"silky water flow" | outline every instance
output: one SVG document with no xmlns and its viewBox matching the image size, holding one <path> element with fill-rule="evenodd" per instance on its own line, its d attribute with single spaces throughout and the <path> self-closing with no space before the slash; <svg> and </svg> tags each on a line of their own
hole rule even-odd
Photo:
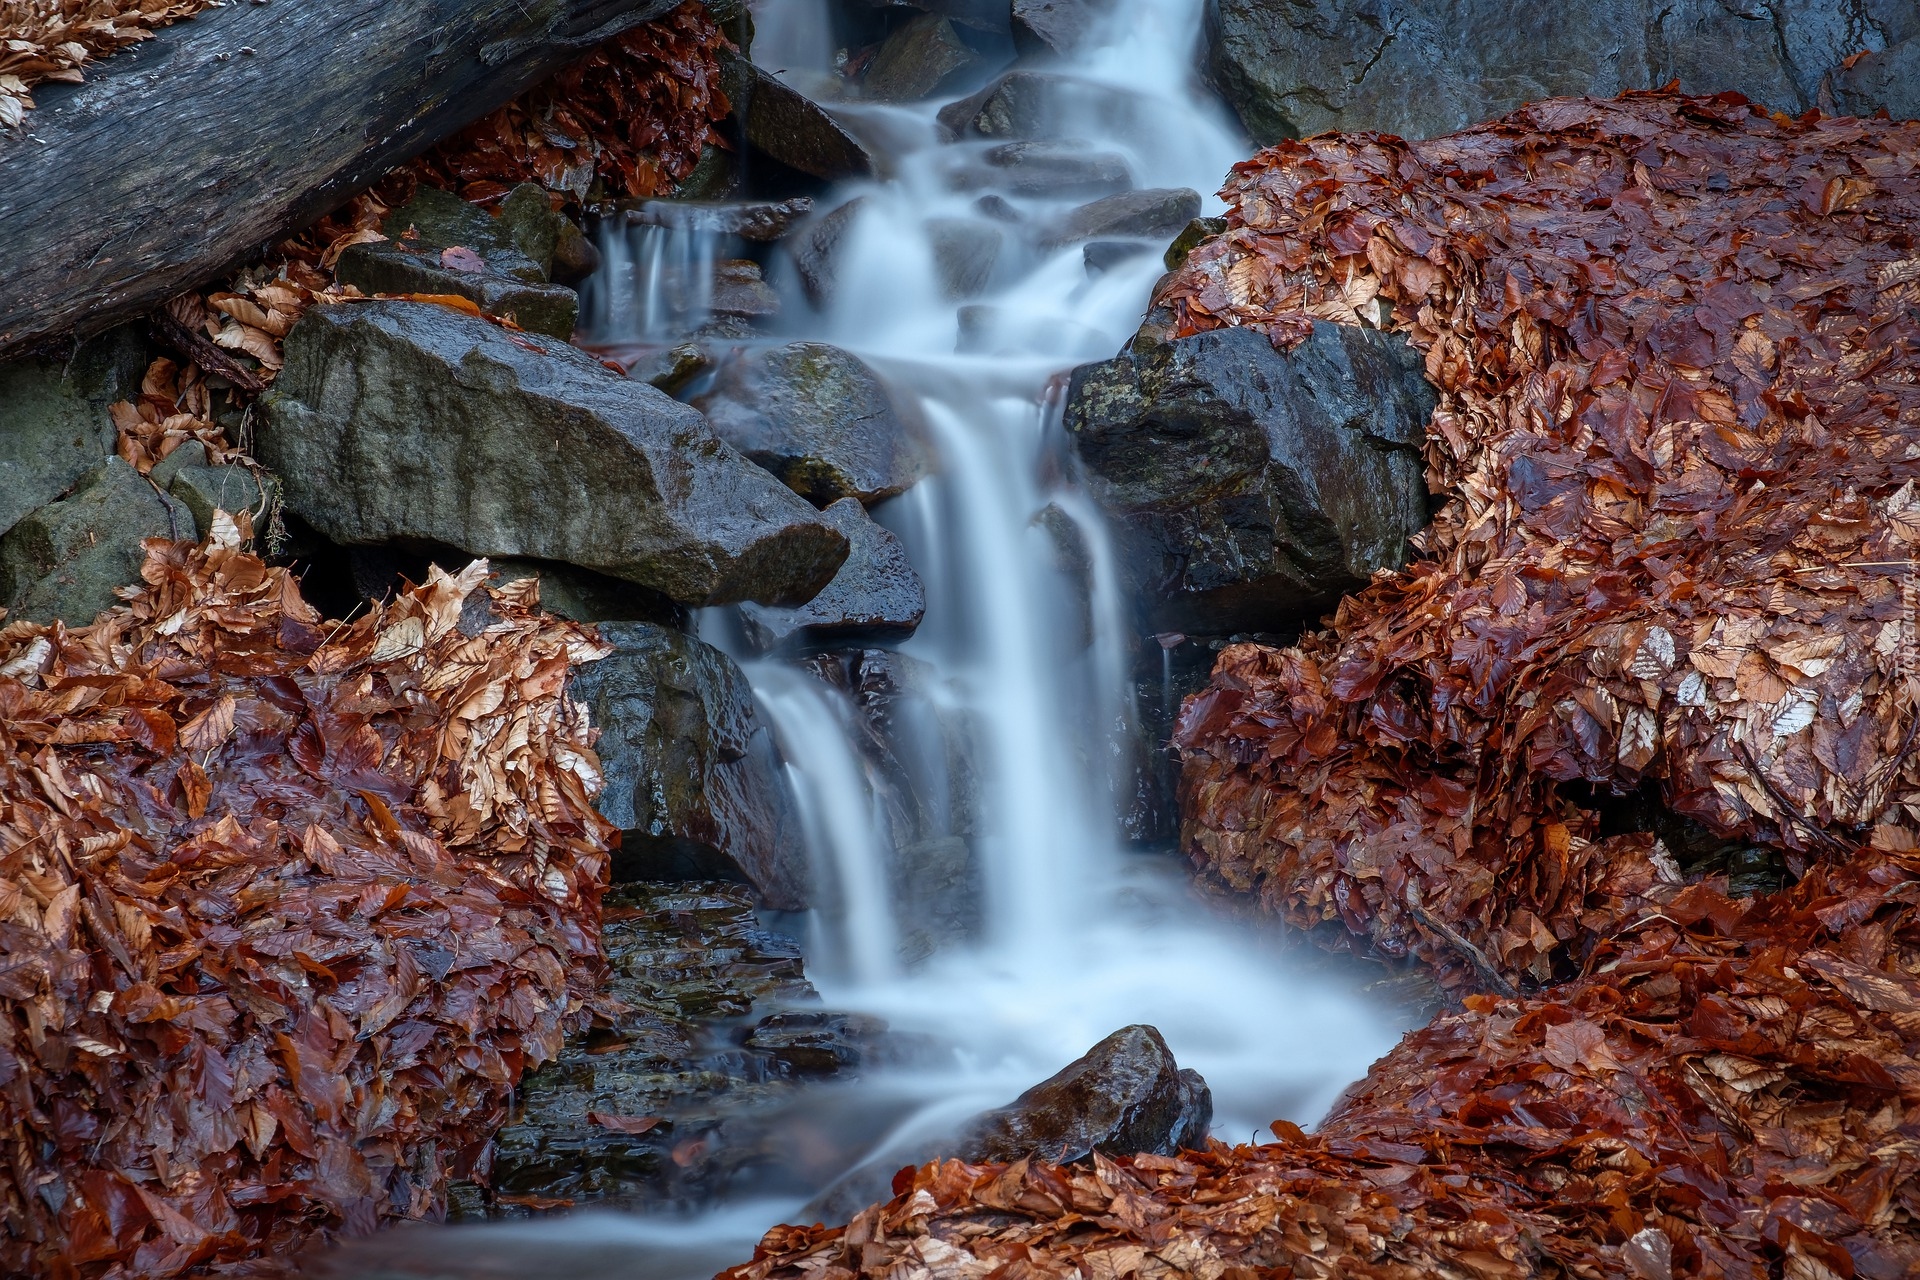
<svg viewBox="0 0 1920 1280">
<path fill-rule="evenodd" d="M 1093 274 L 1078 243 L 1052 251 L 1008 244 L 985 295 L 957 303 L 943 290 L 933 228 L 982 217 L 976 202 L 989 192 L 1038 225 L 1078 204 L 981 187 L 983 143 L 944 141 L 934 118 L 941 103 L 894 106 L 839 100 L 834 113 L 885 157 L 886 178 L 835 189 L 820 207 L 863 200 L 837 260 L 832 304 L 810 309 L 791 265 L 772 273 L 784 301 L 782 340 L 815 339 L 850 349 L 880 371 L 931 441 L 936 473 L 872 513 L 901 537 L 928 590 L 925 624 L 898 648 L 913 670 L 923 810 L 967 842 L 976 894 L 966 937 L 929 940 L 901 904 L 913 894 L 889 821 L 884 786 L 857 746 L 856 711 L 843 694 L 790 661 L 745 658 L 731 617 L 703 614 L 701 635 L 740 657 L 785 754 L 814 859 L 819 902 L 806 924 L 808 971 L 828 1008 L 874 1014 L 930 1050 L 811 1092 L 791 1123 L 797 1145 L 836 1125 L 837 1162 L 808 1171 L 809 1184 L 674 1212 L 594 1215 L 438 1232 L 437 1253 L 485 1260 L 479 1275 L 610 1275 L 692 1280 L 744 1259 L 768 1226 L 848 1211 L 886 1194 L 887 1174 L 928 1156 L 972 1114 L 1010 1101 L 1121 1026 L 1149 1022 L 1212 1089 L 1216 1138 L 1260 1142 L 1276 1117 L 1311 1126 L 1400 1034 L 1398 1011 L 1300 969 L 1259 930 L 1212 912 L 1192 894 L 1176 858 L 1125 850 L 1116 814 L 1132 741 L 1134 628 L 1107 532 L 1076 480 L 1058 426 L 1065 370 L 1120 350 L 1141 318 L 1164 243 Z M 1192 79 L 1201 0 L 1116 0 L 1105 33 L 1065 71 L 1134 94 L 1140 109 L 1073 121 L 1074 145 L 1124 156 L 1135 186 L 1214 190 L 1245 147 Z M 604 266 L 584 300 L 589 331 L 610 343 L 658 337 L 707 306 L 692 280 L 715 261 L 710 236 L 651 226 L 603 233 Z M 823 0 L 758 0 L 754 60 L 808 94 L 828 98 L 838 82 Z M 956 778 L 944 740 L 969 743 L 970 774 Z M 1148 653 L 1147 688 L 1165 691 L 1164 658 Z"/>
</svg>

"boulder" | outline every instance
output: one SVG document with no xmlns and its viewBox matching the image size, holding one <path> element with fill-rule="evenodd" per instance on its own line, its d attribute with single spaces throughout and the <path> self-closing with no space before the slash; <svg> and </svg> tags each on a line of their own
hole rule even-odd
<svg viewBox="0 0 1920 1280">
<path fill-rule="evenodd" d="M 814 202 L 807 196 L 777 201 L 692 201 L 659 199 L 643 201 L 626 211 L 628 225 L 649 225 L 704 230 L 760 243 L 774 242 L 782 239 L 813 210 Z"/>
<path fill-rule="evenodd" d="M 1834 108 L 1845 115 L 1870 116 L 1884 108 L 1895 119 L 1920 119 L 1920 36 L 1914 36 L 1881 51 L 1867 52 L 1849 65 L 1844 64 L 1833 71 L 1828 86 Z"/>
<path fill-rule="evenodd" d="M 859 197 L 836 208 L 795 236 L 791 248 L 793 261 L 805 291 L 816 307 L 827 307 L 833 300 L 840 260 L 850 232 L 865 205 L 866 197 Z"/>
<path fill-rule="evenodd" d="M 1057 198 L 1090 197 L 1128 191 L 1134 183 L 1126 158 L 1114 152 L 1088 152 L 1084 147 L 1046 142 L 1011 142 L 992 147 L 980 157 L 980 163 L 961 169 L 954 182 L 959 190 L 975 190 L 989 187 L 1015 194 Z"/>
<path fill-rule="evenodd" d="M 988 1112 L 968 1124 L 955 1154 L 971 1163 L 1012 1162 L 1026 1157 L 1057 1164 L 1086 1158 L 1096 1151 L 1106 1155 L 1172 1155 L 1181 1150 L 1204 1147 L 1212 1117 L 1211 1091 L 1197 1072 L 1179 1067 L 1157 1028 L 1136 1024 L 1113 1033 L 1054 1076 L 1023 1093 L 1009 1106 Z"/>
<path fill-rule="evenodd" d="M 148 538 L 188 538 L 195 532 L 192 516 L 180 503 L 165 495 L 125 461 L 114 455 L 97 464 L 66 497 L 27 514 L 0 537 L 0 597 L 9 619 L 48 622 L 57 619 L 75 627 L 92 621 L 100 612 L 118 603 L 115 589 L 138 582 L 144 558 L 141 542 Z"/>
<path fill-rule="evenodd" d="M 867 97 L 884 102 L 912 102 L 932 97 L 981 61 L 978 53 L 960 37 L 949 18 L 928 12 L 899 27 L 883 41 L 867 68 L 861 84 Z"/>
<path fill-rule="evenodd" d="M 266 518 L 279 498 L 277 482 L 244 466 L 236 465 L 217 466 L 196 463 L 178 466 L 162 482 L 169 496 L 180 503 L 191 513 L 196 537 L 209 537 L 214 511 L 221 510 L 231 513 L 250 511 L 256 529 L 264 528 Z"/>
<path fill-rule="evenodd" d="M 923 586 L 897 536 L 870 519 L 857 499 L 844 497 L 825 508 L 821 515 L 849 538 L 849 557 L 831 583 L 806 604 L 785 609 L 747 604 L 740 606 L 740 617 L 748 640 L 758 652 L 770 652 L 797 643 L 903 639 L 915 632 L 924 614 L 926 602 Z"/>
<path fill-rule="evenodd" d="M 1083 264 L 1089 276 L 1099 276 L 1126 262 L 1142 257 L 1152 252 L 1152 243 L 1135 239 L 1123 240 L 1097 240 L 1086 243 L 1083 247 Z"/>
<path fill-rule="evenodd" d="M 1772 109 L 1797 114 L 1814 105 L 1822 74 L 1862 48 L 1890 44 L 1897 5 L 1868 6 L 1885 13 L 1864 13 L 1857 0 L 1798 0 L 1789 4 L 1735 5 L 1713 0 L 1598 0 L 1580 5 L 1518 5 L 1477 0 L 1207 0 L 1204 20 L 1208 74 L 1260 144 L 1332 130 L 1377 130 L 1412 138 L 1434 137 L 1503 115 L 1525 102 L 1557 96 L 1607 96 L 1677 81 L 1689 92 L 1736 90 Z"/>
<path fill-rule="evenodd" d="M 927 220 L 926 227 L 938 277 L 945 295 L 953 301 L 983 293 L 992 279 L 1005 243 L 1005 235 L 999 228 L 974 219 L 946 217 Z"/>
<path fill-rule="evenodd" d="M 865 147 L 820 106 L 752 63 L 730 58 L 722 59 L 738 68 L 745 87 L 744 130 L 747 141 L 760 152 L 796 171 L 827 182 L 875 175 L 875 162 Z"/>
<path fill-rule="evenodd" d="M 760 264 L 748 259 L 728 259 L 716 263 L 712 287 L 711 312 L 715 318 L 736 320 L 754 325 L 776 316 L 781 308 L 778 294 L 766 283 Z"/>
<path fill-rule="evenodd" d="M 1132 123 L 1146 119 L 1150 107 L 1146 99 L 1122 89 L 1074 77 L 1018 69 L 1000 77 L 974 95 L 948 105 L 937 114 L 940 124 L 956 138 L 981 137 L 1008 140 L 1066 141 L 1088 135 L 1091 129 L 1103 134 L 1127 130 Z"/>
<path fill-rule="evenodd" d="M 112 402 L 137 398 L 148 361 L 145 346 L 131 327 L 120 327 L 82 344 L 68 356 L 24 359 L 0 365 L 0 534 L 31 512 L 58 498 L 115 451 L 116 433 L 107 409 Z"/>
<path fill-rule="evenodd" d="M 327 538 L 344 546 L 395 541 L 453 546 L 471 554 L 559 560 L 646 586 L 684 604 L 803 602 L 828 583 L 846 556 L 845 537 L 711 433 L 698 413 L 647 385 L 624 379 L 584 352 L 550 338 L 515 333 L 443 307 L 402 301 L 311 309 L 285 340 L 286 364 L 264 406 L 255 455 L 283 480 L 288 507 Z"/>
<path fill-rule="evenodd" d="M 455 295 L 468 298 L 488 314 L 509 318 L 528 330 L 570 339 L 578 318 L 578 297 L 571 289 L 547 283 L 565 219 L 552 210 L 543 191 L 533 184 L 521 184 L 503 202 L 499 218 L 445 191 L 422 185 L 411 200 L 391 212 L 381 225 L 389 240 L 349 246 L 336 262 L 335 276 L 367 293 Z"/>
<path fill-rule="evenodd" d="M 1117 359 L 1079 367 L 1072 374 L 1064 423 L 1087 475 L 1090 492 L 1114 523 L 1133 591 L 1148 604 L 1154 629 L 1202 634 L 1276 629 L 1319 613 L 1382 569 L 1404 564 L 1407 540 L 1428 521 L 1420 443 L 1435 403 L 1421 360 L 1400 335 L 1317 322 L 1305 343 L 1284 354 L 1250 329 L 1226 329 L 1169 342 L 1156 341 L 1150 328 Z"/>
<path fill-rule="evenodd" d="M 615 879 L 729 879 L 751 884 L 764 907 L 803 911 L 808 903 L 808 867 L 804 833 L 772 734 L 757 712 L 746 677 L 724 653 L 682 632 L 646 622 L 603 623 L 598 630 L 614 654 L 575 673 L 571 692 L 586 706 L 601 735 L 597 745 L 607 785 L 599 801 L 600 812 L 624 832 L 614 863 Z"/>
<path fill-rule="evenodd" d="M 1011 13 L 1013 39 L 1021 52 L 1030 56 L 1049 54 L 1068 57 L 1081 51 L 1113 10 L 1112 0 L 1013 0 Z"/>
<path fill-rule="evenodd" d="M 832 1075 L 846 1068 L 858 1066 L 870 1056 L 889 1028 L 883 1020 L 869 1015 L 821 1010 L 795 1010 L 771 1014 L 759 1021 L 742 1043 L 747 1050 L 767 1055 L 788 1074 L 796 1076 Z"/>
<path fill-rule="evenodd" d="M 928 460 L 920 432 L 903 417 L 880 378 L 858 358 L 826 343 L 800 342 L 776 348 L 739 352 L 719 369 L 713 387 L 694 401 L 720 437 L 819 507 L 851 495 L 868 505 L 904 491 L 928 471 Z"/>
<path fill-rule="evenodd" d="M 692 621 L 689 609 L 648 588 L 558 562 L 505 558 L 490 561 L 494 581 L 502 583 L 530 577 L 538 580 L 541 609 L 575 621 L 589 623 L 641 621 L 687 630 Z"/>
<path fill-rule="evenodd" d="M 1185 188 L 1134 190 L 1099 199 L 1069 212 L 1044 233 L 1043 243 L 1051 248 L 1088 240 L 1119 237 L 1167 239 L 1177 233 L 1200 215 L 1201 199 L 1198 192 Z"/>
</svg>

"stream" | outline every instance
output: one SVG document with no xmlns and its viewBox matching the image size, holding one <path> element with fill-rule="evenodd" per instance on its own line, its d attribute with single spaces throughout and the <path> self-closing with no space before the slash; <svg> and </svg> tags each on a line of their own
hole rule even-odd
<svg viewBox="0 0 1920 1280">
<path fill-rule="evenodd" d="M 925 623 L 896 649 L 916 675 L 893 723 L 919 794 L 911 798 L 937 837 L 971 851 L 965 903 L 948 902 L 929 924 L 887 811 L 891 798 L 859 748 L 856 710 L 843 694 L 790 661 L 748 658 L 730 610 L 704 612 L 699 633 L 740 660 L 781 744 L 807 828 L 819 891 L 813 912 L 774 923 L 800 935 L 809 975 L 827 1009 L 873 1014 L 926 1050 L 843 1083 L 811 1084 L 799 1103 L 759 1122 L 796 1154 L 707 1204 L 396 1232 L 407 1253 L 449 1276 L 621 1276 L 691 1280 L 745 1259 L 771 1224 L 812 1219 L 817 1196 L 845 1211 L 881 1197 L 891 1171 L 922 1159 L 971 1115 L 1009 1101 L 1123 1025 L 1150 1022 L 1212 1088 L 1215 1138 L 1262 1142 L 1276 1117 L 1309 1126 L 1399 1038 L 1406 1016 L 1297 961 L 1267 936 L 1207 908 L 1176 858 L 1129 843 L 1118 816 L 1137 737 L 1136 687 L 1161 691 L 1161 653 L 1146 658 L 1100 518 L 1077 484 L 1058 418 L 1067 369 L 1113 355 L 1131 336 L 1162 267 L 1163 241 L 1105 252 L 1097 272 L 1080 242 L 1045 251 L 1009 234 L 985 293 L 959 302 L 943 291 L 936 239 L 960 221 L 1000 230 L 1009 216 L 1040 225 L 1083 201 L 980 185 L 989 142 L 944 142 L 934 116 L 942 102 L 896 106 L 840 100 L 824 0 L 760 0 L 753 59 L 824 103 L 884 160 L 886 177 L 832 190 L 818 209 L 862 201 L 840 253 L 831 305 L 811 307 L 793 265 L 777 258 L 768 275 L 783 300 L 777 336 L 834 343 L 866 359 L 926 426 L 939 470 L 872 514 L 902 540 L 928 591 Z M 1221 107 L 1192 83 L 1201 0 L 1117 0 L 1107 30 L 1065 71 L 1136 94 L 1147 106 L 1123 119 L 1090 111 L 1069 130 L 1073 149 L 1122 156 L 1135 187 L 1213 191 L 1246 148 Z M 610 264 L 588 306 L 600 326 L 681 326 L 704 302 L 691 285 L 717 250 L 694 233 L 660 230 L 645 253 Z M 953 776 L 951 726 L 963 725 L 974 765 L 965 780 Z"/>
</svg>

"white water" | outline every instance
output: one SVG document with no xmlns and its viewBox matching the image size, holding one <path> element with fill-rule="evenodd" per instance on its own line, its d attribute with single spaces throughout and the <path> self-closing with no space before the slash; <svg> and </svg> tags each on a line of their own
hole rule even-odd
<svg viewBox="0 0 1920 1280">
<path fill-rule="evenodd" d="M 829 311 L 809 312 L 795 280 L 780 278 L 787 334 L 830 341 L 861 354 L 918 406 L 940 457 L 939 473 L 875 513 L 901 536 L 929 592 L 925 625 L 901 650 L 927 666 L 933 707 L 972 724 L 980 791 L 972 846 L 981 878 L 983 938 L 908 964 L 899 953 L 908 929 L 896 913 L 892 842 L 848 731 L 853 708 L 813 676 L 767 659 L 747 668 L 785 751 L 811 836 L 821 898 L 808 968 L 829 1007 L 866 1011 L 954 1047 L 932 1063 L 868 1074 L 839 1097 L 828 1087 L 798 1106 L 801 1122 L 826 1125 L 835 1106 L 859 1110 L 868 1132 L 818 1184 L 856 1161 L 888 1174 L 980 1110 L 1005 1103 L 1125 1024 L 1151 1023 L 1212 1088 L 1217 1138 L 1261 1142 L 1275 1118 L 1310 1126 L 1400 1033 L 1394 1014 L 1292 968 L 1271 939 L 1207 911 L 1172 859 L 1122 849 L 1113 786 L 1125 759 L 1135 638 L 1111 543 L 1091 501 L 1076 488 L 1058 436 L 1058 375 L 1078 362 L 1112 356 L 1136 328 L 1160 268 L 1160 246 L 1090 279 L 1078 245 L 1048 254 L 1009 244 L 992 292 L 963 304 L 941 296 L 927 219 L 974 217 L 979 190 L 954 191 L 950 176 L 986 145 L 940 143 L 932 104 L 900 108 L 848 102 L 835 107 L 864 137 L 885 143 L 889 179 L 830 193 L 821 210 L 864 195 Z M 1210 194 L 1244 150 L 1216 105 L 1190 88 L 1201 0 L 1117 0 L 1110 42 L 1070 69 L 1156 100 L 1118 132 L 1114 121 L 1088 117 L 1073 131 L 1089 150 L 1124 154 L 1138 188 L 1184 186 Z M 800 1213 L 804 1198 L 719 1205 L 695 1218 L 584 1216 L 540 1230 L 539 1240 L 631 1252 L 632 1269 L 600 1271 L 583 1257 L 572 1273 L 690 1278 L 745 1257 L 764 1228 Z M 592 315 L 607 339 L 656 336 L 703 302 L 660 289 L 703 249 L 660 237 L 614 237 Z M 755 0 L 756 60 L 817 97 L 836 84 L 823 0 Z M 1052 504 L 1078 532 L 1088 567 L 1083 582 L 1064 574 L 1040 512 Z M 962 304 L 993 307 L 971 346 L 985 354 L 955 354 Z M 1041 222 L 1080 202 L 1008 198 L 1027 219 Z M 532 1228 L 486 1229 L 488 1240 L 530 1242 Z M 1148 672 L 1171 671 L 1153 654 Z"/>
</svg>

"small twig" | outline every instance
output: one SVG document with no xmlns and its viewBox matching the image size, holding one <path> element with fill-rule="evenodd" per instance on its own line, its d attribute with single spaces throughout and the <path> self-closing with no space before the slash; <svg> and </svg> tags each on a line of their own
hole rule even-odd
<svg viewBox="0 0 1920 1280">
<path fill-rule="evenodd" d="M 211 374 L 221 377 L 241 390 L 256 394 L 266 389 L 267 385 L 256 373 L 204 335 L 193 331 L 161 307 L 146 316 L 150 336 L 157 342 L 174 350 Z"/>
<path fill-rule="evenodd" d="M 1483 951 L 1452 928 L 1434 916 L 1421 905 L 1417 889 L 1409 883 L 1406 902 L 1407 908 L 1417 921 L 1437 934 L 1467 959 L 1484 985 L 1498 994 L 1508 998 L 1518 998 L 1520 994 L 1516 987 L 1497 970 Z"/>
</svg>

